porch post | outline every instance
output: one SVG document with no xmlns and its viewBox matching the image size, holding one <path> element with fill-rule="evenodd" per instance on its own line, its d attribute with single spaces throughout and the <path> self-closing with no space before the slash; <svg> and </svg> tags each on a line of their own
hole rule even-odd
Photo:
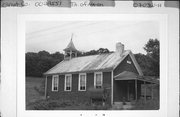
<svg viewBox="0 0 180 117">
<path fill-rule="evenodd" d="M 146 104 L 146 82 L 144 80 L 144 88 L 145 86 L 144 93 L 144 100 Z"/>
<path fill-rule="evenodd" d="M 46 75 L 45 82 L 45 100 L 47 97 L 47 77 Z"/>
<path fill-rule="evenodd" d="M 153 99 L 153 84 L 151 82 L 151 89 L 152 87 L 151 92 L 151 99 Z"/>
<path fill-rule="evenodd" d="M 135 79 L 135 99 L 137 102 L 137 79 Z"/>
<path fill-rule="evenodd" d="M 113 70 L 111 73 L 111 105 L 113 105 L 113 80 L 114 82 L 113 78 L 114 74 L 113 76 Z"/>
<path fill-rule="evenodd" d="M 127 91 L 128 89 L 127 94 L 128 92 L 127 96 L 128 94 L 128 102 L 130 100 L 129 97 L 129 81 L 127 81 Z"/>
</svg>

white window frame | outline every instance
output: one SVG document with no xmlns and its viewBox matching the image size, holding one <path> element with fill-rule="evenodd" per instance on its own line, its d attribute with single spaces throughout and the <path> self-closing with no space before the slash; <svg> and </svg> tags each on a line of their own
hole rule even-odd
<svg viewBox="0 0 180 117">
<path fill-rule="evenodd" d="M 79 76 L 78 89 L 78 91 L 86 91 L 86 84 L 87 82 L 86 81 L 87 77 L 86 73 L 80 73 Z M 80 87 L 80 81 L 81 75 L 85 75 L 85 90 L 82 90 L 80 89 L 81 85 Z"/>
<path fill-rule="evenodd" d="M 72 74 L 66 74 L 65 76 L 65 80 L 64 91 L 71 91 L 72 89 Z M 66 90 L 66 77 L 69 76 L 70 76 L 70 90 Z"/>
<path fill-rule="evenodd" d="M 101 74 L 101 88 L 103 85 L 103 73 L 101 72 L 95 72 L 94 75 L 94 88 L 96 88 L 96 74 Z"/>
<path fill-rule="evenodd" d="M 53 75 L 52 78 L 52 91 L 58 91 L 59 83 L 59 76 L 57 75 Z M 54 78 L 56 78 L 57 76 L 57 90 L 54 90 Z"/>
</svg>

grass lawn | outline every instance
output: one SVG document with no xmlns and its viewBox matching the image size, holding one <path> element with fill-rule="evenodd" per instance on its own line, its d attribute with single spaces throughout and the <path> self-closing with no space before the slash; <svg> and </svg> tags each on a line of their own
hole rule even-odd
<svg viewBox="0 0 180 117">
<path fill-rule="evenodd" d="M 81 104 L 76 102 L 72 100 L 49 100 L 45 100 L 44 94 L 45 89 L 44 88 L 45 84 L 45 80 L 44 78 L 32 77 L 26 77 L 26 110 L 110 110 L 112 109 L 110 105 L 104 105 L 106 106 L 99 105 L 95 105 L 93 106 L 87 102 Z M 144 104 L 144 100 L 141 100 L 137 101 L 132 110 L 158 110 L 159 108 L 159 89 L 157 88 L 155 88 L 154 100 L 147 100 L 146 104 L 145 102 Z"/>
<path fill-rule="evenodd" d="M 44 98 L 44 91 L 43 93 L 44 89 L 44 85 L 43 85 L 45 81 L 45 80 L 44 78 L 34 77 L 26 77 L 26 107 L 27 111 L 29 108 L 30 110 L 29 105 L 30 104 L 39 100 L 45 99 Z"/>
</svg>

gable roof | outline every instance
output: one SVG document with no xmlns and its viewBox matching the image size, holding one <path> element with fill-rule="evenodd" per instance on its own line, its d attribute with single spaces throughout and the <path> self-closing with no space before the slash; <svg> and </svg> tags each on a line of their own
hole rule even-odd
<svg viewBox="0 0 180 117">
<path fill-rule="evenodd" d="M 127 55 L 130 55 L 135 66 L 139 74 L 139 75 L 143 75 L 141 70 L 134 57 L 133 55 L 132 57 L 132 52 L 130 50 L 125 50 L 121 56 L 119 54 L 115 53 L 111 53 L 95 55 L 88 56 L 78 57 L 68 60 L 64 60 L 46 72 L 45 71 L 44 75 L 55 74 L 64 74 L 68 73 L 87 72 L 104 71 L 111 71 L 115 69 L 124 59 Z"/>
<path fill-rule="evenodd" d="M 124 71 L 119 74 L 115 76 L 114 75 L 115 80 L 135 80 L 136 79 L 141 81 L 145 81 L 149 83 L 152 83 L 159 84 L 159 80 L 156 80 L 158 79 L 151 77 L 146 77 L 148 76 L 144 77 L 146 76 L 140 76 L 137 74 L 133 72 L 128 71 Z"/>
<path fill-rule="evenodd" d="M 113 77 L 116 79 L 129 78 L 134 78 L 138 77 L 138 74 L 137 74 L 133 72 L 128 71 L 124 71 L 119 74 Z"/>
</svg>

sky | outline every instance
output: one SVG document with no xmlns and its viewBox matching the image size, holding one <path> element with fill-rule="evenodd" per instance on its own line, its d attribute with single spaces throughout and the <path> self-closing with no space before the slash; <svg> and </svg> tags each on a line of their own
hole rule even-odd
<svg viewBox="0 0 180 117">
<path fill-rule="evenodd" d="M 159 23 L 155 21 L 40 21 L 28 21 L 30 22 L 26 22 L 26 52 L 38 52 L 44 50 L 50 52 L 50 53 L 59 52 L 63 53 L 63 49 L 67 46 L 72 36 L 73 40 L 75 47 L 80 51 L 86 52 L 87 51 L 95 49 L 96 50 L 100 48 L 106 48 L 110 50 L 111 51 L 115 51 L 115 46 L 117 42 L 120 42 L 124 44 L 125 50 L 130 50 L 134 53 L 139 53 L 146 54 L 145 50 L 143 48 L 150 38 L 155 39 L 155 38 L 159 39 Z"/>
</svg>

